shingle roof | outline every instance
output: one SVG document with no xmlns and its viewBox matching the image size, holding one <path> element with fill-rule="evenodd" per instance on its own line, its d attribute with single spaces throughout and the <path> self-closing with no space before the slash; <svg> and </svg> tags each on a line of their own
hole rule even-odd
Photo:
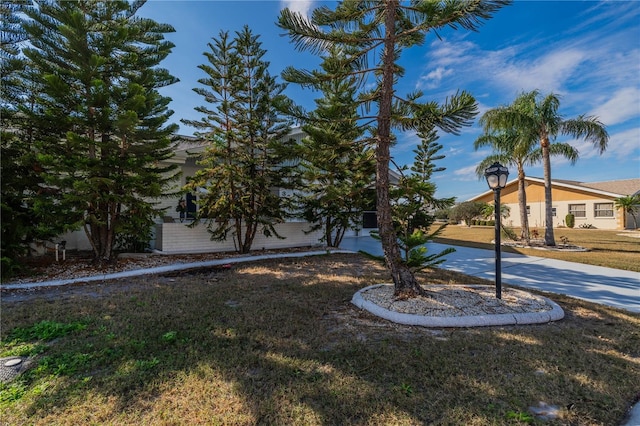
<svg viewBox="0 0 640 426">
<path fill-rule="evenodd" d="M 633 178 L 631 179 L 626 179 L 597 182 L 583 182 L 571 180 L 553 179 L 553 183 L 561 184 L 607 192 L 624 196 L 632 195 L 640 192 L 640 178 Z M 533 178 L 535 179 L 542 180 L 542 178 Z"/>
<path fill-rule="evenodd" d="M 598 190 L 615 193 L 624 196 L 632 195 L 640 192 L 640 178 L 633 179 L 628 179 L 599 182 L 583 183 L 578 183 L 577 185 Z"/>
</svg>

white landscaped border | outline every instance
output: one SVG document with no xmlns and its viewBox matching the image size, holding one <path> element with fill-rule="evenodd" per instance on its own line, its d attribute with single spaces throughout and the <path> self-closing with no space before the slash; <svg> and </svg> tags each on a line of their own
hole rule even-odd
<svg viewBox="0 0 640 426">
<path fill-rule="evenodd" d="M 551 310 L 536 312 L 514 313 L 460 316 L 431 316 L 402 313 L 389 310 L 363 298 L 361 292 L 387 284 L 376 284 L 362 289 L 355 293 L 351 302 L 358 307 L 367 311 L 377 316 L 399 324 L 438 328 L 451 327 L 471 327 L 546 323 L 564 318 L 564 311 L 558 304 L 547 298 L 538 296 L 551 306 Z M 475 287 L 471 285 L 466 287 Z"/>
</svg>

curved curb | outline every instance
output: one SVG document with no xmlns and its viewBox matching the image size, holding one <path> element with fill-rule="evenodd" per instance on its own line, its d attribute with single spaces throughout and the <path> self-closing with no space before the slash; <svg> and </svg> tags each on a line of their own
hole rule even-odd
<svg viewBox="0 0 640 426">
<path fill-rule="evenodd" d="M 178 271 L 199 268 L 271 259 L 294 258 L 324 255 L 338 253 L 344 253 L 351 254 L 355 252 L 347 250 L 331 250 L 276 254 L 261 255 L 242 257 L 216 259 L 214 260 L 173 264 L 156 267 L 130 270 L 126 271 L 84 277 L 38 282 L 14 283 L 4 284 L 0 285 L 0 290 L 31 289 L 41 287 L 49 287 L 62 286 L 70 284 L 91 282 L 133 277 L 145 275 L 156 274 Z"/>
<path fill-rule="evenodd" d="M 393 322 L 406 325 L 416 325 L 426 327 L 442 328 L 449 327 L 472 327 L 506 325 L 517 325 L 546 323 L 564 318 L 564 311 L 560 306 L 546 297 L 538 296 L 553 308 L 549 311 L 535 312 L 481 315 L 450 317 L 437 317 L 411 314 L 395 312 L 382 307 L 372 302 L 366 300 L 362 297 L 361 292 L 372 288 L 374 288 L 388 284 L 376 284 L 362 289 L 355 293 L 351 301 L 354 305 L 375 315 Z M 471 285 L 467 287 L 475 287 Z"/>
</svg>

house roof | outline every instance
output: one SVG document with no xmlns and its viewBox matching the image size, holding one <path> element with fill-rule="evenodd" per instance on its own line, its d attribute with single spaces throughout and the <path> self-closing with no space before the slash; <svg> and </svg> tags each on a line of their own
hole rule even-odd
<svg viewBox="0 0 640 426">
<path fill-rule="evenodd" d="M 588 183 L 570 180 L 562 180 L 556 179 L 552 180 L 552 186 L 561 187 L 565 188 L 590 192 L 595 194 L 618 198 L 624 196 L 632 195 L 640 193 L 640 178 L 627 179 Z M 544 184 L 544 178 L 526 176 L 525 180 Z M 493 192 L 489 190 L 472 198 L 468 201 L 473 201 Z M 507 183 L 507 186 L 517 183 L 517 178 Z"/>
<path fill-rule="evenodd" d="M 553 184 L 557 184 L 559 186 L 572 187 L 584 190 L 594 190 L 591 192 L 599 192 L 608 193 L 608 195 L 625 196 L 632 195 L 640 192 L 640 178 L 634 178 L 630 179 L 595 182 L 584 182 L 568 180 L 553 180 Z M 543 178 L 532 178 L 535 179 L 543 182 Z"/>
<path fill-rule="evenodd" d="M 580 186 L 619 194 L 622 196 L 633 195 L 640 192 L 640 178 L 636 178 L 634 179 L 628 179 L 599 182 L 585 183 L 579 183 Z"/>
</svg>

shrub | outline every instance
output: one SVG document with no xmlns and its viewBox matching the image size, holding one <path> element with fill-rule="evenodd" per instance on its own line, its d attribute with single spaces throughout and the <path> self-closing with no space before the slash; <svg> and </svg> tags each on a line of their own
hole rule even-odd
<svg viewBox="0 0 640 426">
<path fill-rule="evenodd" d="M 572 213 L 566 215 L 565 220 L 566 225 L 570 228 L 574 228 L 575 224 L 575 217 Z"/>
<path fill-rule="evenodd" d="M 518 240 L 518 237 L 515 231 L 511 228 L 506 226 L 502 226 L 501 229 L 503 237 L 504 237 L 511 240 L 516 241 Z"/>
</svg>

